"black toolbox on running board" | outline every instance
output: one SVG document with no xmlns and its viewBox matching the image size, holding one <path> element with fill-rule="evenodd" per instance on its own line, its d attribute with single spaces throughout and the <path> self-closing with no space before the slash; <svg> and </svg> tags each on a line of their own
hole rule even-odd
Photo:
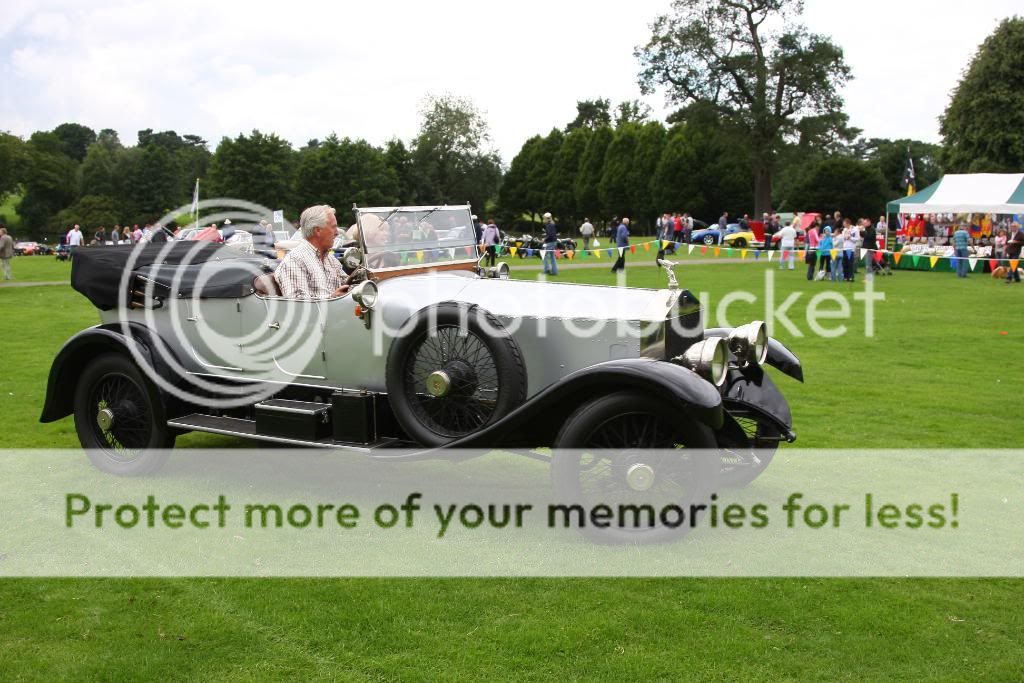
<svg viewBox="0 0 1024 683">
<path fill-rule="evenodd" d="M 258 434 L 308 441 L 314 441 L 332 436 L 331 404 L 280 399 L 271 399 L 255 405 L 256 430 Z"/>
<path fill-rule="evenodd" d="M 386 398 L 364 391 L 340 390 L 332 394 L 333 418 L 333 436 L 336 441 L 351 443 L 367 444 L 376 441 L 378 437 L 376 414 L 376 400 L 386 401 Z"/>
</svg>

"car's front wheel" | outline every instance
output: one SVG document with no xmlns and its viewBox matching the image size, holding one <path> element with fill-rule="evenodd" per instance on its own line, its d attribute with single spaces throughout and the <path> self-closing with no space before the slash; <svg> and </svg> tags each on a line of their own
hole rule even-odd
<svg viewBox="0 0 1024 683">
<path fill-rule="evenodd" d="M 716 239 L 714 235 L 708 234 L 703 236 L 702 240 L 703 244 L 708 246 L 716 244 Z"/>
<path fill-rule="evenodd" d="M 747 241 L 743 238 L 738 238 L 733 241 L 733 246 L 739 248 L 743 248 L 747 246 Z"/>
<path fill-rule="evenodd" d="M 526 371 L 521 352 L 512 337 L 496 318 L 480 308 L 454 303 L 445 303 L 422 311 L 406 325 L 394 342 L 388 356 L 386 378 L 389 401 L 398 422 L 412 439 L 426 446 L 441 446 L 480 430 L 506 415 L 526 400 Z"/>
<path fill-rule="evenodd" d="M 94 465 L 105 472 L 123 476 L 137 476 L 155 473 L 166 461 L 168 448 L 173 447 L 175 435 L 166 425 L 165 411 L 155 388 L 132 361 L 124 355 L 111 353 L 102 355 L 89 362 L 79 378 L 74 395 L 74 415 L 76 431 L 81 444 Z"/>
<path fill-rule="evenodd" d="M 721 467 L 713 434 L 707 426 L 684 418 L 656 398 L 634 391 L 621 391 L 597 398 L 579 407 L 567 420 L 557 438 L 550 475 L 558 504 L 579 505 L 588 511 L 603 506 L 641 510 L 639 518 L 618 518 L 614 524 L 603 526 L 586 523 L 579 530 L 595 541 L 617 543 L 663 542 L 683 536 L 699 522 L 717 485 Z"/>
</svg>

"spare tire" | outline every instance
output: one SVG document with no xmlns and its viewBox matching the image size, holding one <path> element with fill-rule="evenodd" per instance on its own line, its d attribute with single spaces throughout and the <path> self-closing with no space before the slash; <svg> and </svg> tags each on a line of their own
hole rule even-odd
<svg viewBox="0 0 1024 683">
<path fill-rule="evenodd" d="M 390 404 L 397 421 L 412 439 L 425 446 L 438 447 L 478 431 L 502 418 L 525 401 L 527 386 L 526 371 L 518 345 L 497 318 L 479 307 L 447 301 L 420 311 L 403 326 L 392 345 L 387 359 L 386 382 Z"/>
</svg>

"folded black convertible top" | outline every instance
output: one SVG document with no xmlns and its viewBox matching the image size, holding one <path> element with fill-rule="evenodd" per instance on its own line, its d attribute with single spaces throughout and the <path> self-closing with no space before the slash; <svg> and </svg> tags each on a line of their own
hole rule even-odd
<svg viewBox="0 0 1024 683">
<path fill-rule="evenodd" d="M 77 248 L 74 252 L 71 277 L 72 288 L 86 296 L 98 309 L 109 310 L 125 304 L 128 299 L 128 292 L 121 289 L 121 280 L 126 268 L 131 267 L 133 274 L 143 276 L 160 284 L 163 289 L 173 292 L 172 296 L 191 296 L 198 294 L 204 298 L 234 297 L 249 294 L 254 275 L 259 273 L 264 258 L 249 255 L 221 244 L 198 241 L 188 241 L 130 246 Z M 196 286 L 201 286 L 202 292 L 196 292 Z"/>
</svg>

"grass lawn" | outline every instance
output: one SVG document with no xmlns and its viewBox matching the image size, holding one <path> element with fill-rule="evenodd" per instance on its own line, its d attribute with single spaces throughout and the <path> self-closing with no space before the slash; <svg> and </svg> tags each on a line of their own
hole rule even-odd
<svg viewBox="0 0 1024 683">
<path fill-rule="evenodd" d="M 981 679 L 1012 680 L 1024 677 L 1024 618 L 1019 609 L 1024 582 L 1016 580 L 601 579 L 401 580 L 151 580 L 0 580 L 0 670 L 5 680 L 36 678 L 299 678 L 451 680 L 531 679 L 817 679 L 822 680 Z M 803 337 L 778 324 L 774 333 L 803 359 L 807 383 L 775 375 L 793 410 L 798 447 L 1006 447 L 1019 445 L 1014 391 L 1024 377 L 1018 359 L 1024 349 L 1024 290 L 978 274 L 964 282 L 949 274 L 901 272 L 875 281 L 887 300 L 877 305 L 874 338 L 863 337 L 863 303 L 851 301 L 852 319 L 824 322 L 849 326 L 848 334 L 827 340 L 811 333 L 803 315 L 811 295 L 827 290 L 852 294 L 853 286 L 806 282 L 799 272 L 777 272 L 773 264 L 775 302 L 800 293 L 788 315 Z M 0 288 L 0 415 L 0 447 L 76 447 L 71 419 L 47 425 L 37 423 L 50 362 L 65 338 L 97 320 L 87 301 L 66 286 Z M 758 301 L 734 303 L 727 313 L 734 324 L 765 316 L 765 263 L 688 265 L 677 268 L 682 286 L 709 294 L 712 309 L 733 289 L 747 289 Z M 558 280 L 613 285 L 611 273 L 597 268 L 564 270 Z M 653 267 L 632 265 L 629 286 L 662 287 L 665 277 Z M 26 259 L 21 279 L 52 280 L 53 259 Z M 242 445 L 233 439 L 191 434 L 179 440 L 181 446 Z"/>
</svg>

